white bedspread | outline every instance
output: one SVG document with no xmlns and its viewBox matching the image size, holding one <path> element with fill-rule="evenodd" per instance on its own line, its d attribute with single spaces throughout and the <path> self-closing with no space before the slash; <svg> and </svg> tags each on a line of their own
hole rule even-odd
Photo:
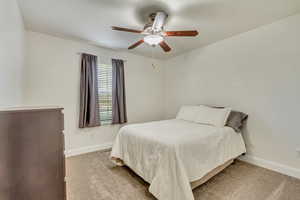
<svg viewBox="0 0 300 200">
<path fill-rule="evenodd" d="M 245 145 L 241 135 L 229 127 L 219 128 L 176 119 L 170 120 L 160 121 L 129 125 L 121 128 L 113 146 L 111 157 L 120 158 L 122 161 L 150 184 L 149 190 L 154 196 L 160 200 L 192 200 L 194 199 L 190 183 L 201 178 L 213 169 L 231 159 L 235 158 L 245 152 Z"/>
</svg>

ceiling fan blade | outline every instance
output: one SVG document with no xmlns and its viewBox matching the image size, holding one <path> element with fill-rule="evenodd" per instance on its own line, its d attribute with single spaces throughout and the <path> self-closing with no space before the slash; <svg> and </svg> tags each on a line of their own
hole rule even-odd
<svg viewBox="0 0 300 200">
<path fill-rule="evenodd" d="M 128 49 L 132 49 L 138 46 L 144 42 L 143 38 L 142 40 L 139 41 L 135 43 L 129 47 L 128 48 Z"/>
<path fill-rule="evenodd" d="M 164 51 L 167 52 L 171 51 L 171 49 L 167 43 L 163 41 L 159 43 L 159 44 Z"/>
<path fill-rule="evenodd" d="M 184 36 L 191 37 L 196 36 L 198 35 L 198 31 L 194 30 L 190 30 L 192 31 L 166 31 L 165 34 L 167 36 Z"/>
<path fill-rule="evenodd" d="M 112 30 L 122 31 L 136 33 L 142 33 L 142 31 L 138 30 L 131 29 L 125 28 L 120 27 L 112 26 Z"/>
</svg>

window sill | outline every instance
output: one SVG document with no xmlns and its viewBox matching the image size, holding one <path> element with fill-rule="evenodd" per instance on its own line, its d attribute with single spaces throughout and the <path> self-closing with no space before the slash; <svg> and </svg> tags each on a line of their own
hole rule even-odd
<svg viewBox="0 0 300 200">
<path fill-rule="evenodd" d="M 108 126 L 113 125 L 111 121 L 102 121 L 100 122 L 101 126 Z"/>
<path fill-rule="evenodd" d="M 113 122 L 101 122 L 100 128 L 101 127 L 114 126 L 123 126 L 129 124 L 127 123 L 113 124 L 111 123 Z"/>
</svg>

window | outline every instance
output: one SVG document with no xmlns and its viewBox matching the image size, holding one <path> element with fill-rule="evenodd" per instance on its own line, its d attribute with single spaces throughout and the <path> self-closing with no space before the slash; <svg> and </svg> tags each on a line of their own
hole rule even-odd
<svg viewBox="0 0 300 200">
<path fill-rule="evenodd" d="M 111 124 L 112 120 L 112 66 L 108 64 L 99 64 L 98 71 L 98 88 L 99 104 L 100 116 L 101 124 L 103 125 L 107 124 Z"/>
</svg>

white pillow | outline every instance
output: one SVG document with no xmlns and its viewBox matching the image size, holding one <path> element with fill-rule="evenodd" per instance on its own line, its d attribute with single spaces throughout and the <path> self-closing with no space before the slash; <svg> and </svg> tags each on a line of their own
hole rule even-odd
<svg viewBox="0 0 300 200">
<path fill-rule="evenodd" d="M 197 115 L 198 110 L 198 106 L 182 106 L 179 111 L 176 117 L 176 119 L 179 119 L 188 121 L 192 121 L 194 122 Z"/>
<path fill-rule="evenodd" d="M 218 127 L 224 127 L 227 121 L 227 119 L 231 111 L 231 109 L 229 108 L 214 108 L 201 105 L 198 107 L 197 113 L 194 119 L 195 119 L 194 122 L 204 124 L 212 125 Z"/>
</svg>

